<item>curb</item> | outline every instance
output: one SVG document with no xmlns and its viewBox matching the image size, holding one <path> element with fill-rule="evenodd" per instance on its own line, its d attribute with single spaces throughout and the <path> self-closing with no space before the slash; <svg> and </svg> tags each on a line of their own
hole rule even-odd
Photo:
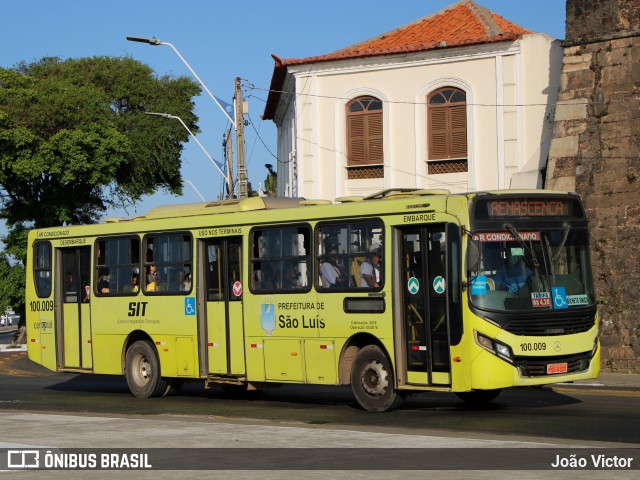
<svg viewBox="0 0 640 480">
<path fill-rule="evenodd" d="M 26 344 L 22 344 L 16 347 L 12 347 L 9 345 L 0 345 L 0 352 L 16 352 L 27 351 L 27 346 Z"/>
<path fill-rule="evenodd" d="M 640 391 L 640 385 L 638 384 L 636 378 L 634 381 L 621 383 L 622 382 L 597 380 L 588 382 L 564 383 L 560 383 L 547 385 L 550 389 L 585 391 L 589 390 L 596 391 L 604 391 L 635 392 Z"/>
</svg>

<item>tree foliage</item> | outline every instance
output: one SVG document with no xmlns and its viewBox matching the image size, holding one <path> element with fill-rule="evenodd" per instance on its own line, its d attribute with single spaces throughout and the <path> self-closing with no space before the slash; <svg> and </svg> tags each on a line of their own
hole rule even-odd
<svg viewBox="0 0 640 480">
<path fill-rule="evenodd" d="M 4 313 L 4 307 L 12 306 L 21 316 L 21 323 L 24 318 L 24 310 L 25 284 L 24 280 L 25 274 L 24 264 L 18 263 L 12 265 L 6 255 L 0 255 L 0 313 Z"/>
<path fill-rule="evenodd" d="M 0 218 L 8 226 L 8 235 L 4 238 L 5 250 L 0 255 L 0 309 L 10 303 L 24 314 L 24 269 L 28 228 L 96 222 L 109 206 L 127 206 L 160 189 L 176 195 L 182 192 L 181 153 L 189 134 L 178 121 L 149 116 L 144 112 L 165 112 L 180 117 L 193 132 L 199 132 L 192 98 L 200 92 L 200 87 L 187 77 L 155 76 L 151 68 L 131 58 L 95 57 L 78 59 L 45 58 L 30 64 L 22 63 L 12 68 L 0 68 Z"/>
<path fill-rule="evenodd" d="M 31 64 L 22 63 L 12 69 L 0 69 L 0 186 L 2 197 L 0 215 L 10 227 L 17 225 L 38 227 L 95 222 L 110 206 L 124 206 L 162 189 L 174 194 L 181 193 L 180 157 L 184 142 L 188 140 L 188 133 L 178 122 L 145 115 L 145 111 L 164 112 L 181 117 L 192 131 L 198 131 L 192 98 L 200 92 L 199 86 L 186 77 L 155 77 L 151 68 L 131 58 L 95 57 L 62 61 L 57 58 L 46 58 Z"/>
<path fill-rule="evenodd" d="M 273 170 L 273 165 L 269 164 L 265 164 L 265 167 L 269 170 L 267 176 L 265 180 L 265 191 L 266 195 L 271 196 L 277 196 L 277 172 Z"/>
</svg>

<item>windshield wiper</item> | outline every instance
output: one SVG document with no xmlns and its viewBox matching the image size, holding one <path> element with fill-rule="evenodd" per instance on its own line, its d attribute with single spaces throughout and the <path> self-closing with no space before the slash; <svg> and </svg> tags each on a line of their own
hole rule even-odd
<svg viewBox="0 0 640 480">
<path fill-rule="evenodd" d="M 540 265 L 538 260 L 530 245 L 528 245 L 515 228 L 512 224 L 506 223 L 504 226 L 505 228 L 523 248 L 526 253 L 529 260 L 530 266 L 535 269 L 537 274 L 538 268 Z"/>
<path fill-rule="evenodd" d="M 559 258 L 561 254 L 563 248 L 567 240 L 568 236 L 570 232 L 571 226 L 568 222 L 564 222 L 563 225 L 563 237 L 559 245 L 555 255 L 554 255 L 552 259 L 554 264 L 556 263 Z"/>
<path fill-rule="evenodd" d="M 550 243 L 549 243 L 548 236 L 545 236 L 545 245 L 547 249 L 547 253 L 550 261 L 550 272 L 553 278 L 555 275 L 555 265 L 561 254 L 564 246 L 567 240 L 571 227 L 568 222 L 563 222 L 563 236 L 554 256 Z"/>
</svg>

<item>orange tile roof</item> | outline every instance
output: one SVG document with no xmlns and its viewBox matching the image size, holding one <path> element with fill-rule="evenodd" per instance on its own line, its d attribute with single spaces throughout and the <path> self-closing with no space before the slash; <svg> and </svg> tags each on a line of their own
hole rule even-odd
<svg viewBox="0 0 640 480">
<path fill-rule="evenodd" d="M 281 59 L 274 55 L 275 64 L 269 96 L 263 117 L 265 119 L 272 119 L 280 96 L 279 92 L 283 84 L 287 66 L 326 62 L 331 61 L 410 53 L 463 46 L 515 40 L 524 35 L 532 32 L 507 20 L 470 0 L 461 0 L 436 13 L 422 18 L 409 24 L 370 39 L 324 55 L 295 59 Z"/>
</svg>

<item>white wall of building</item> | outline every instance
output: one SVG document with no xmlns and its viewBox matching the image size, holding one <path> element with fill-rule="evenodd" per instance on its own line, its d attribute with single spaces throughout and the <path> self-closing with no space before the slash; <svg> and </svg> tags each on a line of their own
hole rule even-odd
<svg viewBox="0 0 640 480">
<path fill-rule="evenodd" d="M 555 103 L 562 59 L 562 49 L 552 38 L 542 34 L 530 34 L 518 41 L 408 54 L 289 66 L 284 90 L 292 94 L 283 94 L 274 119 L 278 128 L 278 195 L 333 199 L 342 196 L 370 194 L 386 188 L 410 187 L 421 188 L 446 188 L 454 192 L 511 188 L 537 188 L 540 169 L 546 164 L 551 128 L 549 104 Z M 426 97 L 430 92 L 444 86 L 455 86 L 467 93 L 468 173 L 427 175 L 427 120 Z M 384 179 L 348 180 L 346 166 L 346 103 L 361 95 L 372 95 L 383 100 L 384 156 Z"/>
</svg>

